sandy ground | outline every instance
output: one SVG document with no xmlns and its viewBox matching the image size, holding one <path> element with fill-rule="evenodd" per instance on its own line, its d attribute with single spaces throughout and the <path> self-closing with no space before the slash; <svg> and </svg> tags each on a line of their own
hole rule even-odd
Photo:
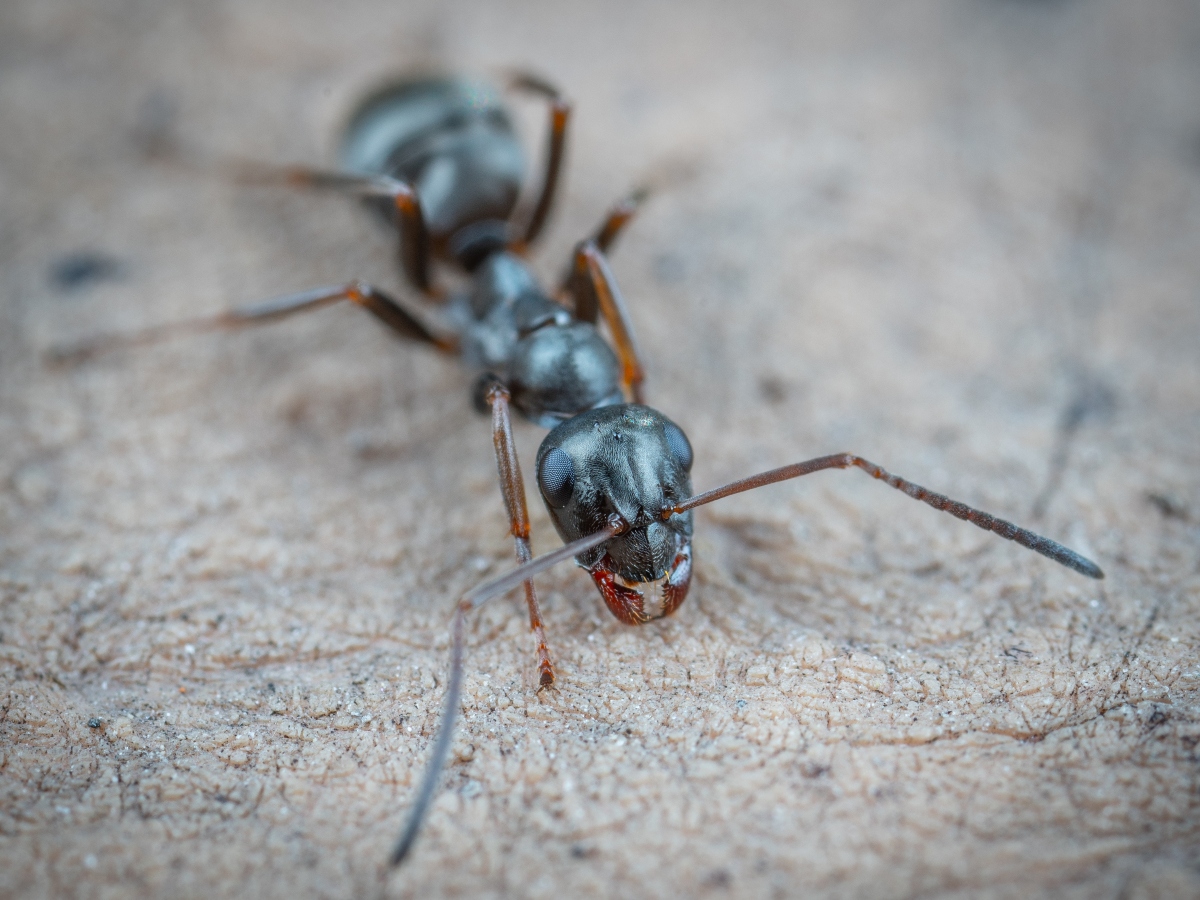
<svg viewBox="0 0 1200 900">
<path fill-rule="evenodd" d="M 0 8 L 0 895 L 25 897 L 688 896 L 1168 898 L 1200 895 L 1200 106 L 1200 8 L 1189 2 L 982 0 L 937 3 L 655 4 L 14 2 Z M 469 408 L 470 374 L 432 352 L 395 342 L 363 314 L 344 308 L 235 336 L 203 336 L 55 370 L 42 361 L 47 348 L 100 332 L 136 328 L 357 275 L 401 291 L 388 234 L 351 202 L 238 185 L 201 166 L 146 158 L 147 134 L 191 155 L 327 163 L 355 98 L 390 73 L 421 67 L 486 73 L 517 63 L 551 75 L 577 102 L 565 190 L 537 264 L 550 277 L 611 201 L 647 178 L 661 187 L 614 255 L 649 361 L 649 399 L 690 432 L 697 489 L 800 458 L 844 449 L 1053 536 L 1096 558 L 1109 578 L 1095 584 L 853 474 L 829 473 L 716 505 L 697 515 L 698 572 L 689 600 L 673 619 L 635 630 L 612 619 L 584 574 L 567 566 L 540 579 L 559 688 L 535 695 L 533 648 L 516 598 L 497 601 L 472 622 L 463 723 L 430 823 L 409 865 L 381 885 L 377 878 L 432 740 L 446 671 L 448 613 L 456 594 L 511 563 L 486 421 Z M 540 147 L 540 108 L 514 100 L 531 147 Z M 62 263 L 86 250 L 108 261 L 75 279 Z M 523 423 L 517 433 L 528 473 L 542 430 Z M 535 544 L 557 544 L 539 506 Z"/>
</svg>

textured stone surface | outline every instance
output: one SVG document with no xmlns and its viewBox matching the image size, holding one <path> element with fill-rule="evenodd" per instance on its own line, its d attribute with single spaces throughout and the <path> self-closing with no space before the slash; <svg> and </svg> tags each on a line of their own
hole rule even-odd
<svg viewBox="0 0 1200 900">
<path fill-rule="evenodd" d="M 36 897 L 362 896 L 371 892 L 432 738 L 445 676 L 448 611 L 456 593 L 511 564 L 486 422 L 469 409 L 470 375 L 428 351 L 399 344 L 351 308 L 234 336 L 199 337 L 55 370 L 41 360 L 49 346 L 356 276 L 399 288 L 388 236 L 352 203 L 233 184 L 206 164 L 221 155 L 324 163 L 354 99 L 388 73 L 419 66 L 483 72 L 519 63 L 552 75 L 578 103 L 565 192 L 537 264 L 550 277 L 610 201 L 647 178 L 661 187 L 613 258 L 649 358 L 650 400 L 690 431 L 697 488 L 807 456 L 849 449 L 929 486 L 1056 536 L 1097 559 L 1110 577 L 1097 585 L 850 473 L 828 473 L 715 505 L 697 516 L 698 578 L 674 619 L 634 630 L 610 618 L 584 574 L 568 567 L 540 579 L 560 688 L 535 696 L 532 647 L 516 599 L 497 601 L 472 622 L 463 723 L 442 791 L 410 866 L 384 884 L 386 895 L 988 897 L 1178 897 L 1199 894 L 1200 544 L 1200 17 L 1195 4 L 996 0 L 939 3 L 526 5 L 479 3 L 64 3 L 28 0 L 0 7 L 0 895 Z M 147 160 L 147 135 L 173 136 L 176 160 Z M 531 147 L 540 144 L 537 104 L 520 103 Z M 519 427 L 526 472 L 543 432 Z M 555 543 L 542 510 L 535 511 L 536 546 Z M 70 269 L 62 261 L 87 250 L 109 262 Z"/>
</svg>

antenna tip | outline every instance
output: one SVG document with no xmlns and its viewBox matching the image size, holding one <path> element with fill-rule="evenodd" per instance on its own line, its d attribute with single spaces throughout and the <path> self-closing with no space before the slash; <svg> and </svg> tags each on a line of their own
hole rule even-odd
<svg viewBox="0 0 1200 900">
<path fill-rule="evenodd" d="M 1062 561 L 1068 566 L 1081 574 L 1093 579 L 1100 580 L 1104 579 L 1105 575 L 1098 565 L 1077 553 L 1068 550 L 1068 557 Z"/>
<path fill-rule="evenodd" d="M 413 835 L 406 834 L 396 846 L 389 859 L 389 867 L 395 868 L 402 864 L 406 858 L 411 848 L 413 841 Z"/>
</svg>

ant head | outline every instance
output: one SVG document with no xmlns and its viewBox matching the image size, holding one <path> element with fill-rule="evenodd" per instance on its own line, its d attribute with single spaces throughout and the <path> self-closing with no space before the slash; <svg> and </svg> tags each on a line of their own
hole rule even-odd
<svg viewBox="0 0 1200 900">
<path fill-rule="evenodd" d="M 603 545 L 576 558 L 591 573 L 612 612 L 624 621 L 638 623 L 672 612 L 685 597 L 690 566 L 691 512 L 663 518 L 663 509 L 691 496 L 690 475 L 692 451 L 684 432 L 674 422 L 647 406 L 622 404 L 590 410 L 556 427 L 544 440 L 537 455 L 537 484 L 561 538 L 568 543 L 600 530 L 616 515 L 623 529 Z"/>
</svg>

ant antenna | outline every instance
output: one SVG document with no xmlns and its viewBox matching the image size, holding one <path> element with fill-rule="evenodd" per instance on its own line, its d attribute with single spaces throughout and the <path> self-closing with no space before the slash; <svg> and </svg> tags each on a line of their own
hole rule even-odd
<svg viewBox="0 0 1200 900">
<path fill-rule="evenodd" d="M 913 498 L 1023 546 L 1093 579 L 1104 579 L 1104 573 L 1095 563 L 1059 543 L 937 493 L 888 472 L 881 467 L 859 456 L 844 453 L 821 457 L 772 470 L 742 479 L 693 497 L 676 505 L 662 508 L 660 515 L 665 520 L 672 516 L 735 494 L 827 469 L 858 467 L 874 478 L 882 481 Z"/>
<path fill-rule="evenodd" d="M 463 595 L 456 608 L 452 626 L 452 643 L 450 672 L 439 730 L 421 783 L 407 821 L 390 859 L 391 867 L 399 866 L 408 854 L 421 828 L 449 751 L 458 712 L 462 680 L 465 621 L 468 614 L 488 601 L 517 587 L 539 573 L 605 542 L 629 526 L 615 514 L 603 529 L 534 559 L 496 578 L 480 584 Z"/>
</svg>

